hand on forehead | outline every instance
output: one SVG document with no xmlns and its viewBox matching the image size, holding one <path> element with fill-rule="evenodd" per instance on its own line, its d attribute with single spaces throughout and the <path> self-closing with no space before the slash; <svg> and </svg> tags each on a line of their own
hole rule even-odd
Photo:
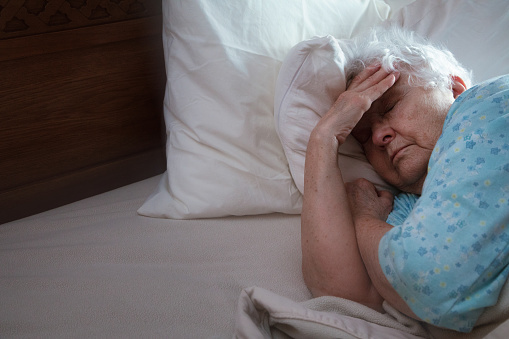
<svg viewBox="0 0 509 339">
<path fill-rule="evenodd" d="M 372 124 L 379 120 L 389 111 L 394 107 L 398 100 L 398 96 L 402 96 L 403 89 L 401 85 L 407 84 L 408 77 L 397 72 L 397 78 L 393 85 L 387 88 L 377 99 L 373 101 L 368 109 L 352 131 L 352 135 L 361 143 L 364 143 L 371 133 L 371 128 Z"/>
</svg>

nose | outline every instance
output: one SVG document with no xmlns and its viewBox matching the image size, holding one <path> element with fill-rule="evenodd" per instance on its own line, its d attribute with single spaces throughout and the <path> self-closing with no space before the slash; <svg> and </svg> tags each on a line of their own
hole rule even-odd
<svg viewBox="0 0 509 339">
<path fill-rule="evenodd" d="M 385 148 L 389 143 L 393 141 L 396 135 L 395 131 L 388 125 L 384 123 L 380 122 L 374 124 L 372 128 L 372 140 L 374 145 L 381 148 Z"/>
</svg>

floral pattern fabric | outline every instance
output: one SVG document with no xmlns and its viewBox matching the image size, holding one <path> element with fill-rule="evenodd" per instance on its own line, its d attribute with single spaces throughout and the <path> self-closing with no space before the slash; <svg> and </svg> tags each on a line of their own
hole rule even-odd
<svg viewBox="0 0 509 339">
<path fill-rule="evenodd" d="M 441 135 L 431 156 L 426 180 L 420 197 L 408 194 L 399 195 L 395 200 L 394 210 L 386 221 L 394 226 L 382 239 L 379 245 L 379 258 L 381 266 L 388 280 L 417 316 L 428 323 L 463 332 L 470 332 L 484 308 L 495 304 L 509 273 L 509 76 L 503 76 L 485 82 L 466 91 L 456 99 L 447 115 Z"/>
</svg>

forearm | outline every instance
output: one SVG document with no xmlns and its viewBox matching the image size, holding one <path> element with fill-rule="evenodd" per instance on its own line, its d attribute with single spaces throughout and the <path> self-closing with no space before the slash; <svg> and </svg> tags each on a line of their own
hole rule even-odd
<svg viewBox="0 0 509 339">
<path fill-rule="evenodd" d="M 371 281 L 376 289 L 380 294 L 388 303 L 401 312 L 415 319 L 419 318 L 412 312 L 404 300 L 399 296 L 385 276 L 379 262 L 378 252 L 380 241 L 385 234 L 393 227 L 382 220 L 367 216 L 356 218 L 355 223 L 356 235 L 360 252 Z"/>
<path fill-rule="evenodd" d="M 345 185 L 338 164 L 338 148 L 371 105 L 377 99 L 391 87 L 397 79 L 397 75 L 389 74 L 378 65 L 367 68 L 353 79 L 347 91 L 342 93 L 331 108 L 321 119 L 312 132 L 307 146 L 304 181 L 304 196 L 302 216 L 302 246 L 304 278 L 313 295 L 334 295 L 356 301 L 380 310 L 382 299 L 372 284 L 361 257 L 357 243 L 353 218 Z"/>
<path fill-rule="evenodd" d="M 337 162 L 337 141 L 331 138 L 325 140 L 320 136 L 312 134 L 308 146 L 305 171 L 305 190 L 302 215 L 302 236 L 303 272 L 306 283 L 314 296 L 327 295 L 334 295 L 363 303 L 377 309 L 380 300 L 372 297 L 378 294 L 374 290 L 361 258 L 357 244 L 353 220 L 344 183 Z"/>
</svg>

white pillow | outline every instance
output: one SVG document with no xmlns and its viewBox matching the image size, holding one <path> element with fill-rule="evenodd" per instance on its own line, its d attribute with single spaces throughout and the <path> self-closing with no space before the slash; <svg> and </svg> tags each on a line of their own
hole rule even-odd
<svg viewBox="0 0 509 339">
<path fill-rule="evenodd" d="M 307 145 L 311 131 L 321 118 L 330 108 L 338 97 L 346 88 L 346 80 L 344 66 L 346 62 L 345 56 L 342 50 L 344 43 L 329 35 L 324 37 L 316 37 L 297 44 L 289 53 L 282 65 L 276 84 L 274 117 L 275 115 L 276 130 L 280 138 L 284 151 L 289 163 L 289 168 L 296 185 L 300 192 L 304 193 L 304 168 Z M 366 159 L 361 146 L 353 137 L 349 136 L 346 141 L 339 149 L 338 164 L 342 172 L 343 179 L 347 182 L 363 177 L 374 183 L 378 188 L 395 192 L 395 190 L 380 177 Z"/>
<path fill-rule="evenodd" d="M 225 1 L 195 0 L 163 0 L 164 25 L 163 36 L 168 81 L 166 90 L 164 110 L 167 135 L 167 170 L 156 190 L 138 211 L 142 215 L 173 218 L 197 218 L 257 214 L 274 212 L 301 213 L 302 197 L 291 177 L 285 155 L 274 126 L 273 109 L 276 78 L 283 59 L 293 45 L 312 36 L 331 34 L 339 38 L 346 38 L 386 19 L 391 8 L 382 0 L 351 0 L 347 1 L 327 0 L 259 0 Z"/>
<path fill-rule="evenodd" d="M 509 1 L 461 0 L 417 0 L 404 7 L 391 13 L 391 19 L 406 28 L 417 32 L 435 42 L 445 45 L 466 68 L 472 70 L 474 75 L 474 83 L 478 83 L 493 77 L 509 73 L 509 40 L 507 36 L 509 29 Z"/>
</svg>

